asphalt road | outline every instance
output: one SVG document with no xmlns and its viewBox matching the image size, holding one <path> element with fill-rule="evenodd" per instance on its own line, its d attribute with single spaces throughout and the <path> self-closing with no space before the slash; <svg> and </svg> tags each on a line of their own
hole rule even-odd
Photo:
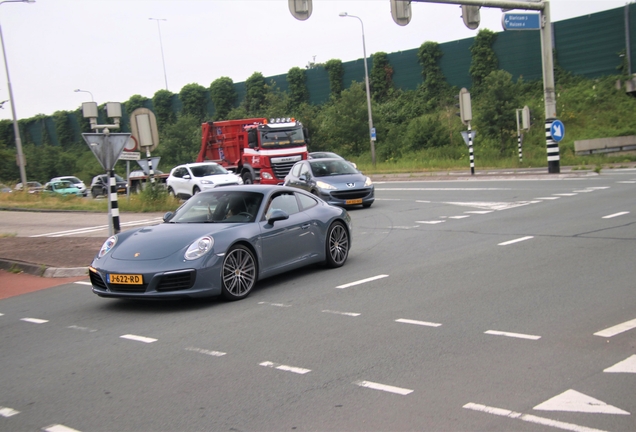
<svg viewBox="0 0 636 432">
<path fill-rule="evenodd" d="M 636 170 L 619 170 L 573 180 L 551 177 L 524 180 L 376 183 L 376 203 L 369 209 L 351 210 L 355 230 L 349 262 L 338 270 L 313 267 L 260 282 L 253 294 L 243 301 L 132 302 L 97 298 L 84 283 L 70 284 L 0 300 L 0 431 L 65 430 L 95 431 L 296 430 L 429 430 L 442 431 L 636 430 L 636 300 L 633 267 L 636 242 Z M 48 232 L 67 231 L 63 224 Z"/>
</svg>

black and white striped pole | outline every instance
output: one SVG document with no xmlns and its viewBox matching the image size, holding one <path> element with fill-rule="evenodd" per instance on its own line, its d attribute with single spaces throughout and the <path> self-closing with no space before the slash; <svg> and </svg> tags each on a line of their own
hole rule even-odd
<svg viewBox="0 0 636 432">
<path fill-rule="evenodd" d="M 109 212 L 111 216 L 112 224 L 112 231 L 109 235 L 117 234 L 121 231 L 118 205 L 116 180 L 115 173 L 112 168 L 109 172 Z"/>
<path fill-rule="evenodd" d="M 473 146 L 471 125 L 472 115 L 471 99 L 470 94 L 466 88 L 462 88 L 459 93 L 457 97 L 459 100 L 460 117 L 463 124 L 467 125 L 468 129 L 468 137 L 467 144 L 469 148 L 469 155 L 470 163 L 471 175 L 474 175 L 475 171 L 474 164 L 474 159 Z"/>
<path fill-rule="evenodd" d="M 470 165 L 471 175 L 475 175 L 475 171 L 474 156 L 472 135 L 471 125 L 470 120 L 468 123 L 468 141 L 469 153 Z"/>
<path fill-rule="evenodd" d="M 531 123 L 530 110 L 528 106 L 524 106 L 524 109 L 516 109 L 517 134 L 519 162 L 521 163 L 523 162 L 522 151 L 522 147 L 523 135 L 520 131 L 528 131 L 530 127 Z M 521 111 L 521 123 L 519 116 Z"/>
</svg>

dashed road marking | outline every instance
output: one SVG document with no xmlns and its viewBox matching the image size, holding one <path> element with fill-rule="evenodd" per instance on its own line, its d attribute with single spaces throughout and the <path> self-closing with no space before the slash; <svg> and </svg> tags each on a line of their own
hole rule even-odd
<svg viewBox="0 0 636 432">
<path fill-rule="evenodd" d="M 42 431 L 51 432 L 81 432 L 77 430 L 60 424 L 55 424 L 42 429 L 44 430 Z"/>
<path fill-rule="evenodd" d="M 523 237 L 508 241 L 497 244 L 500 246 L 505 246 L 516 243 L 528 240 L 534 238 L 533 236 L 527 236 Z"/>
<path fill-rule="evenodd" d="M 348 312 L 344 312 L 328 310 L 324 310 L 321 312 L 326 313 L 335 314 L 340 315 L 356 317 L 361 315 L 361 313 Z"/>
<path fill-rule="evenodd" d="M 489 330 L 483 333 L 491 335 L 503 336 L 522 339 L 537 340 L 541 338 L 541 336 L 532 335 L 516 333 L 499 331 L 493 330 Z"/>
<path fill-rule="evenodd" d="M 423 326 L 438 327 L 442 325 L 441 323 L 436 323 L 406 319 L 398 319 L 394 322 L 409 324 L 418 325 Z"/>
<path fill-rule="evenodd" d="M 409 389 L 392 386 L 373 382 L 367 381 L 358 381 L 353 383 L 362 387 L 393 393 L 403 395 L 407 395 L 413 392 L 413 390 Z"/>
<path fill-rule="evenodd" d="M 444 220 L 435 220 L 433 221 L 415 221 L 415 223 L 422 224 L 437 224 L 445 222 Z"/>
<path fill-rule="evenodd" d="M 537 200 L 556 200 L 561 198 L 559 197 L 554 196 L 552 197 L 542 197 L 534 198 Z"/>
<path fill-rule="evenodd" d="M 616 335 L 632 329 L 636 328 L 636 319 L 634 319 L 614 326 L 600 331 L 595 333 L 593 335 L 604 337 L 612 337 Z"/>
<path fill-rule="evenodd" d="M 278 307 L 291 307 L 291 305 L 287 304 L 278 303 L 262 302 L 258 302 L 258 304 L 262 305 L 266 305 Z"/>
<path fill-rule="evenodd" d="M 50 322 L 48 320 L 33 318 L 23 318 L 20 320 L 27 322 L 39 324 Z"/>
<path fill-rule="evenodd" d="M 20 413 L 19 412 L 19 411 L 6 407 L 1 407 L 0 405 L 0 416 L 7 418 Z"/>
<path fill-rule="evenodd" d="M 349 287 L 358 285 L 384 278 L 388 277 L 389 275 L 382 274 L 377 276 L 372 277 L 357 281 L 342 285 L 335 287 L 339 289 L 349 288 Z"/>
<path fill-rule="evenodd" d="M 91 286 L 93 285 L 89 282 L 83 281 L 77 281 L 73 283 L 77 284 Z"/>
<path fill-rule="evenodd" d="M 158 339 L 129 334 L 128 334 L 120 336 L 120 338 L 147 343 L 152 343 L 157 341 Z"/>
<path fill-rule="evenodd" d="M 199 353 L 211 356 L 220 357 L 226 355 L 226 353 L 224 352 L 209 350 L 193 347 L 186 347 L 185 350 Z"/>
<path fill-rule="evenodd" d="M 578 194 L 576 193 L 557 193 L 552 195 L 556 196 L 560 196 L 564 197 L 575 196 Z"/>
<path fill-rule="evenodd" d="M 617 217 L 631 213 L 628 211 L 622 211 L 624 212 L 620 212 L 613 214 L 601 217 L 604 219 L 608 219 L 612 218 Z"/>
<path fill-rule="evenodd" d="M 311 370 L 309 369 L 302 368 L 278 364 L 268 361 L 266 361 L 259 364 L 259 365 L 272 368 L 279 370 L 296 373 L 299 374 L 305 374 L 311 372 Z"/>
<path fill-rule="evenodd" d="M 465 213 L 474 214 L 488 214 L 494 212 L 491 210 L 484 210 L 482 211 L 465 211 Z"/>
<path fill-rule="evenodd" d="M 74 325 L 71 326 L 68 326 L 67 328 L 81 331 L 90 332 L 95 332 L 98 330 Z"/>
</svg>

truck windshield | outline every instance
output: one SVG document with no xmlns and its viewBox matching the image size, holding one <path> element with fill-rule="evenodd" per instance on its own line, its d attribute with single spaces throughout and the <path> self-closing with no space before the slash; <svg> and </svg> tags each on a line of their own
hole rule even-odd
<svg viewBox="0 0 636 432">
<path fill-rule="evenodd" d="M 274 148 L 297 147 L 305 144 L 305 141 L 302 128 L 275 129 L 271 128 L 269 129 L 261 130 L 261 144 L 263 148 Z"/>
</svg>

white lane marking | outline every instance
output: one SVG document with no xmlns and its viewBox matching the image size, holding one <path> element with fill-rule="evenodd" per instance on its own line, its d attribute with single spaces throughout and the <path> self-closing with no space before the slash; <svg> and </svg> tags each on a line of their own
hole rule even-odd
<svg viewBox="0 0 636 432">
<path fill-rule="evenodd" d="M 226 353 L 224 352 L 209 350 L 193 347 L 188 347 L 184 349 L 187 351 L 191 351 L 211 356 L 220 357 L 226 355 Z"/>
<path fill-rule="evenodd" d="M 608 189 L 611 187 L 607 186 L 605 187 L 589 187 L 586 189 L 595 190 L 601 190 Z"/>
<path fill-rule="evenodd" d="M 386 227 L 389 229 L 402 229 L 407 230 L 420 227 L 418 226 L 420 225 L 416 225 L 412 226 L 396 226 Z"/>
<path fill-rule="evenodd" d="M 7 418 L 20 413 L 19 412 L 19 411 L 6 407 L 1 407 L 0 405 L 0 416 Z"/>
<path fill-rule="evenodd" d="M 553 196 L 555 197 L 539 197 L 534 199 L 541 200 L 556 200 L 561 198 L 559 197 Z"/>
<path fill-rule="evenodd" d="M 441 323 L 436 323 L 406 319 L 398 319 L 394 322 L 409 324 L 418 325 L 423 326 L 438 327 L 442 325 Z"/>
<path fill-rule="evenodd" d="M 605 432 L 605 431 L 553 420 L 536 416 L 494 407 L 472 403 L 467 403 L 463 408 L 509 418 L 513 419 L 517 419 L 528 422 L 556 428 L 577 432 Z"/>
<path fill-rule="evenodd" d="M 81 331 L 91 332 L 95 332 L 98 330 L 74 325 L 70 325 L 72 326 L 68 326 L 67 328 Z"/>
<path fill-rule="evenodd" d="M 120 336 L 120 338 L 147 343 L 152 343 L 157 341 L 158 339 L 151 338 L 135 335 L 129 334 L 124 335 Z"/>
<path fill-rule="evenodd" d="M 258 302 L 258 304 L 265 305 L 273 306 L 278 307 L 291 307 L 291 305 L 279 303 L 262 302 Z"/>
<path fill-rule="evenodd" d="M 521 201 L 517 202 L 442 202 L 445 204 L 477 208 L 485 210 L 497 211 L 510 209 L 527 205 L 536 203 L 539 201 Z"/>
<path fill-rule="evenodd" d="M 449 219 L 461 219 L 471 217 L 468 215 L 461 215 L 457 216 L 450 216 Z"/>
<path fill-rule="evenodd" d="M 83 281 L 78 281 L 73 283 L 77 284 L 91 286 L 93 285 L 89 282 Z"/>
<path fill-rule="evenodd" d="M 43 429 L 43 431 L 50 432 L 81 432 L 77 430 L 60 424 L 55 424 L 53 425 L 47 426 L 47 427 Z"/>
<path fill-rule="evenodd" d="M 389 275 L 382 274 L 377 276 L 376 276 L 357 281 L 342 285 L 336 287 L 336 288 L 341 289 L 347 288 L 353 286 L 369 282 L 388 277 Z"/>
<path fill-rule="evenodd" d="M 636 181 L 619 181 L 616 183 L 627 184 L 635 184 L 636 182 Z"/>
<path fill-rule="evenodd" d="M 632 355 L 626 359 L 608 368 L 604 369 L 603 373 L 604 372 L 611 373 L 636 373 L 636 355 Z"/>
<path fill-rule="evenodd" d="M 613 214 L 601 217 L 604 219 L 608 219 L 624 215 L 631 213 L 628 211 L 622 211 L 624 212 L 620 212 Z"/>
<path fill-rule="evenodd" d="M 413 390 L 404 388 L 396 387 L 368 381 L 359 381 L 352 383 L 359 386 L 376 390 L 379 390 L 392 393 L 403 395 L 407 395 L 413 392 Z"/>
<path fill-rule="evenodd" d="M 565 197 L 574 196 L 578 194 L 576 193 L 557 193 L 552 195 L 557 196 L 561 196 Z"/>
<path fill-rule="evenodd" d="M 594 413 L 626 415 L 630 415 L 630 413 L 601 401 L 574 390 L 570 389 L 534 407 L 535 410 Z"/>
<path fill-rule="evenodd" d="M 3 316 L 5 314 L 0 313 L 0 316 Z"/>
<path fill-rule="evenodd" d="M 422 224 L 437 224 L 445 222 L 445 220 L 437 220 L 435 221 L 415 221 L 415 223 Z"/>
<path fill-rule="evenodd" d="M 361 313 L 346 312 L 342 312 L 329 310 L 322 310 L 323 313 L 328 313 L 341 315 L 348 316 L 356 317 L 361 315 Z"/>
<path fill-rule="evenodd" d="M 290 366 L 279 364 L 274 363 L 269 361 L 266 361 L 259 364 L 259 365 L 276 369 L 295 373 L 300 374 L 305 374 L 312 371 L 310 369 L 306 369 L 297 367 Z"/>
<path fill-rule="evenodd" d="M 37 323 L 35 324 L 40 324 L 48 322 L 48 320 L 39 319 L 35 318 L 22 318 L 21 320 L 26 322 Z"/>
<path fill-rule="evenodd" d="M 485 210 L 483 211 L 467 211 L 464 213 L 477 214 L 488 214 L 494 211 L 490 210 Z"/>
<path fill-rule="evenodd" d="M 483 333 L 485 333 L 486 334 L 516 338 L 526 339 L 533 340 L 537 340 L 541 338 L 541 336 L 532 335 L 507 332 L 493 330 L 489 330 Z"/>
<path fill-rule="evenodd" d="M 594 191 L 590 189 L 585 189 L 583 190 L 575 190 L 572 192 L 579 193 L 588 193 Z"/>
<path fill-rule="evenodd" d="M 423 200 L 417 200 L 414 202 L 421 203 L 431 203 L 431 201 Z"/>
<path fill-rule="evenodd" d="M 33 238 L 50 236 L 48 237 L 57 237 L 76 234 L 81 234 L 108 229 L 109 225 L 97 225 L 99 226 L 88 227 L 71 230 L 62 231 L 29 236 Z M 156 218 L 122 223 L 121 226 L 127 226 L 125 227 L 140 225 L 146 225 L 159 222 L 163 220 L 160 218 Z"/>
<path fill-rule="evenodd" d="M 497 244 L 500 246 L 504 246 L 520 242 L 528 240 L 534 238 L 533 236 L 527 236 L 523 237 L 508 241 Z"/>
<path fill-rule="evenodd" d="M 612 337 L 623 332 L 636 328 L 636 319 L 631 320 L 594 333 L 594 335 L 604 337 Z"/>
</svg>

